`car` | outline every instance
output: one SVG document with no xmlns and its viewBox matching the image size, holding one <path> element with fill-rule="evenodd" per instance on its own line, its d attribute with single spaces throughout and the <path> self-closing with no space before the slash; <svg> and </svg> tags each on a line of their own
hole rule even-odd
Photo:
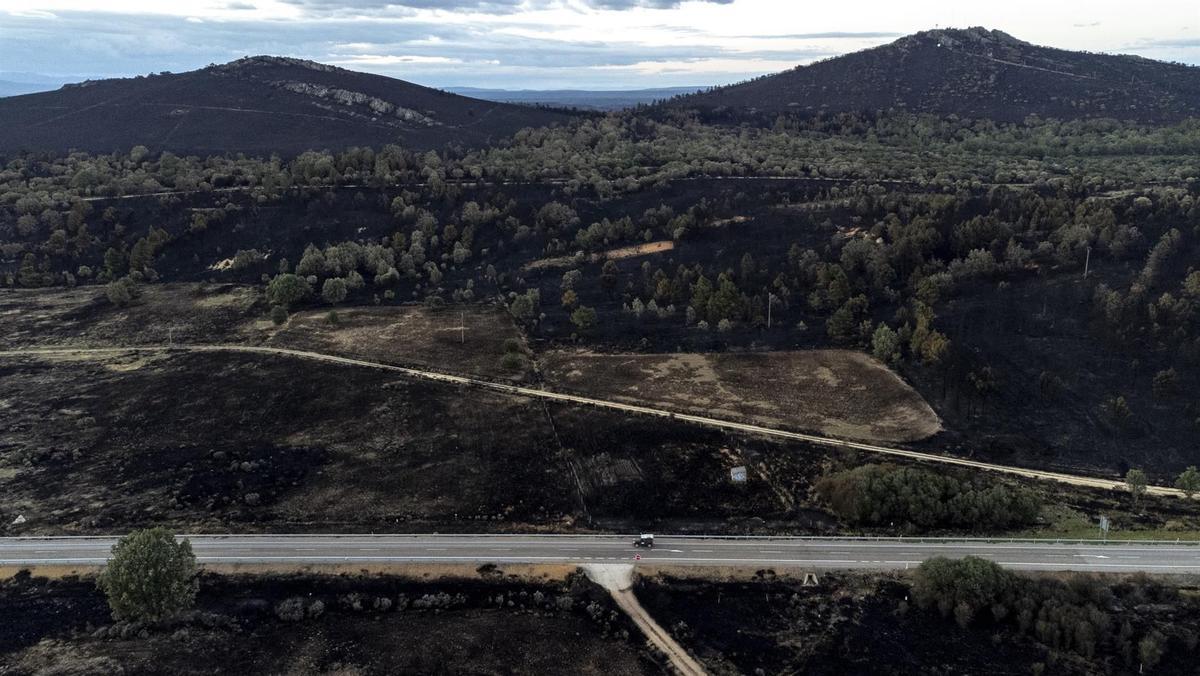
<svg viewBox="0 0 1200 676">
<path fill-rule="evenodd" d="M 654 534 L 643 534 L 633 541 L 633 546 L 636 547 L 653 548 L 654 544 Z"/>
</svg>

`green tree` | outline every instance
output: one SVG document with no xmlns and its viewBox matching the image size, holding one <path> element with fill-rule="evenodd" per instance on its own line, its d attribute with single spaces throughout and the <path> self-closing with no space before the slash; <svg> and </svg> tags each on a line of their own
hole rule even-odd
<svg viewBox="0 0 1200 676">
<path fill-rule="evenodd" d="M 154 249 L 150 241 L 146 238 L 139 238 L 130 250 L 129 261 L 129 269 L 132 271 L 141 271 L 148 267 L 153 263 L 154 253 Z"/>
<path fill-rule="evenodd" d="M 525 294 L 520 294 L 515 296 L 509 306 L 509 309 L 514 318 L 521 322 L 536 322 L 539 318 L 540 300 L 540 292 L 537 288 L 526 289 Z"/>
<path fill-rule="evenodd" d="M 105 270 L 111 278 L 119 277 L 125 274 L 127 261 L 125 255 L 119 250 L 111 247 L 106 250 L 103 258 Z"/>
<path fill-rule="evenodd" d="M 594 309 L 586 306 L 580 306 L 571 313 L 571 320 L 580 333 L 590 333 L 597 324 L 597 314 Z"/>
<path fill-rule="evenodd" d="M 1146 493 L 1148 484 L 1148 478 L 1143 470 L 1134 468 L 1127 471 L 1125 481 L 1134 503 L 1136 505 L 1140 497 Z"/>
<path fill-rule="evenodd" d="M 1176 481 L 1175 486 L 1184 493 L 1186 497 L 1190 498 L 1198 492 L 1200 492 L 1200 470 L 1195 466 L 1188 466 L 1179 476 Z"/>
<path fill-rule="evenodd" d="M 173 535 L 163 527 L 157 527 L 132 532 L 118 541 L 112 548 L 112 557 L 98 579 L 99 588 L 105 593 L 115 619 L 158 621 L 193 605 L 198 586 L 195 579 L 197 566 L 189 541 L 176 542 Z"/>
<path fill-rule="evenodd" d="M 859 295 L 850 299 L 833 313 L 827 321 L 827 332 L 831 340 L 838 342 L 852 342 L 859 336 L 859 328 L 863 320 L 867 318 L 868 308 L 868 301 L 865 295 Z"/>
<path fill-rule="evenodd" d="M 26 253 L 23 258 L 17 274 L 17 280 L 20 285 L 24 287 L 32 287 L 41 286 L 42 279 L 37 269 L 37 261 L 34 253 Z"/>
<path fill-rule="evenodd" d="M 620 278 L 620 274 L 619 269 L 615 262 L 611 260 L 607 260 L 602 267 L 600 279 L 601 286 L 607 291 L 612 292 L 616 287 Z"/>
<path fill-rule="evenodd" d="M 287 309 L 280 305 L 272 305 L 270 312 L 270 318 L 274 325 L 281 325 L 287 321 L 288 315 Z"/>
<path fill-rule="evenodd" d="M 878 360 L 889 364 L 898 361 L 900 357 L 901 342 L 898 333 L 883 323 L 879 323 L 872 337 L 872 353 Z"/>
<path fill-rule="evenodd" d="M 1160 631 L 1153 630 L 1138 643 L 1138 652 L 1143 668 L 1148 668 L 1152 669 L 1158 665 L 1162 658 L 1166 650 L 1166 638 Z"/>
<path fill-rule="evenodd" d="M 266 292 L 268 300 L 273 304 L 282 306 L 286 309 L 295 303 L 307 298 L 312 292 L 311 285 L 303 278 L 294 274 L 281 274 L 274 277 L 268 285 Z"/>
<path fill-rule="evenodd" d="M 995 563 L 981 558 L 969 556 L 958 560 L 936 557 L 926 560 L 918 568 L 913 581 L 913 597 L 919 607 L 924 608 L 936 607 L 945 618 L 953 613 L 957 621 L 964 627 L 969 624 L 980 610 L 991 607 L 1006 596 L 1016 584 L 1015 576 Z"/>
<path fill-rule="evenodd" d="M 346 282 L 341 278 L 330 278 L 325 281 L 322 287 L 321 295 L 323 300 L 331 304 L 341 303 L 346 297 L 348 293 L 348 288 Z"/>
</svg>

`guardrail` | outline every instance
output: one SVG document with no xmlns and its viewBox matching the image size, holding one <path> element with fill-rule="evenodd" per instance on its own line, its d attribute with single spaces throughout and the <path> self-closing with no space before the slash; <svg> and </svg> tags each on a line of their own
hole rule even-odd
<svg viewBox="0 0 1200 676">
<path fill-rule="evenodd" d="M 912 544 L 928 543 L 933 544 L 1047 544 L 1089 546 L 1116 545 L 1184 545 L 1200 547 L 1200 540 L 1163 540 L 1060 538 L 982 537 L 827 536 L 798 536 L 693 534 L 656 534 L 656 544 L 672 540 L 721 540 L 777 542 L 826 542 L 832 544 L 842 542 L 884 542 Z M 269 539 L 292 538 L 328 539 L 349 538 L 431 539 L 454 538 L 504 539 L 623 539 L 636 538 L 641 534 L 632 533 L 626 534 L 583 534 L 459 533 L 309 533 L 271 534 L 267 533 L 227 534 L 178 534 L 177 538 L 212 540 L 227 539 Z M 78 535 L 44 536 L 31 535 L 0 537 L 0 542 L 60 540 L 76 541 L 117 539 L 122 535 Z"/>
</svg>

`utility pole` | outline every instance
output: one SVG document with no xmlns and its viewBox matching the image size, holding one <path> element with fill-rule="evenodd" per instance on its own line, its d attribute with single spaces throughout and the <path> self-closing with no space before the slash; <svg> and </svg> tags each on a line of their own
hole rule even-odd
<svg viewBox="0 0 1200 676">
<path fill-rule="evenodd" d="M 460 344 L 465 344 L 465 311 L 462 311 L 460 317 Z"/>
<path fill-rule="evenodd" d="M 1088 246 L 1086 256 L 1085 263 L 1084 280 L 1088 277 L 1090 265 L 1090 256 L 1091 248 L 1092 247 Z"/>
<path fill-rule="evenodd" d="M 774 298 L 773 293 L 768 293 L 768 307 L 767 328 L 770 329 L 772 324 L 772 306 Z"/>
</svg>

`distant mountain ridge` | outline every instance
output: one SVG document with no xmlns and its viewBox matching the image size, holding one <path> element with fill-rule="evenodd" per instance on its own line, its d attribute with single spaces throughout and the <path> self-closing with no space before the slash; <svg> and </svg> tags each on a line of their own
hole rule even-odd
<svg viewBox="0 0 1200 676">
<path fill-rule="evenodd" d="M 124 151 L 135 145 L 181 153 L 296 154 L 305 150 L 396 143 L 419 149 L 440 147 L 446 144 L 481 145 L 523 129 L 569 120 L 567 113 L 469 98 L 399 80 L 287 57 L 256 56 L 184 73 L 80 82 L 52 91 L 0 99 L 0 152 L 85 150 L 95 152 Z"/>
<path fill-rule="evenodd" d="M 721 87 L 673 101 L 670 105 L 703 108 L 731 108 L 763 111 L 836 112 L 895 109 L 1019 122 L 1030 115 L 1067 119 L 1110 117 L 1147 123 L 1173 122 L 1200 114 L 1200 67 L 1156 61 L 1136 56 L 1076 52 L 1034 45 L 1000 31 L 978 28 L 922 31 L 879 47 L 840 56 L 740 84 Z"/>
<path fill-rule="evenodd" d="M 573 89 L 539 90 L 524 89 L 518 90 L 490 89 L 466 87 L 450 87 L 447 91 L 466 96 L 487 100 L 514 103 L 595 110 L 616 110 L 649 104 L 704 90 L 706 87 L 693 86 L 619 90 L 595 90 Z"/>
</svg>

